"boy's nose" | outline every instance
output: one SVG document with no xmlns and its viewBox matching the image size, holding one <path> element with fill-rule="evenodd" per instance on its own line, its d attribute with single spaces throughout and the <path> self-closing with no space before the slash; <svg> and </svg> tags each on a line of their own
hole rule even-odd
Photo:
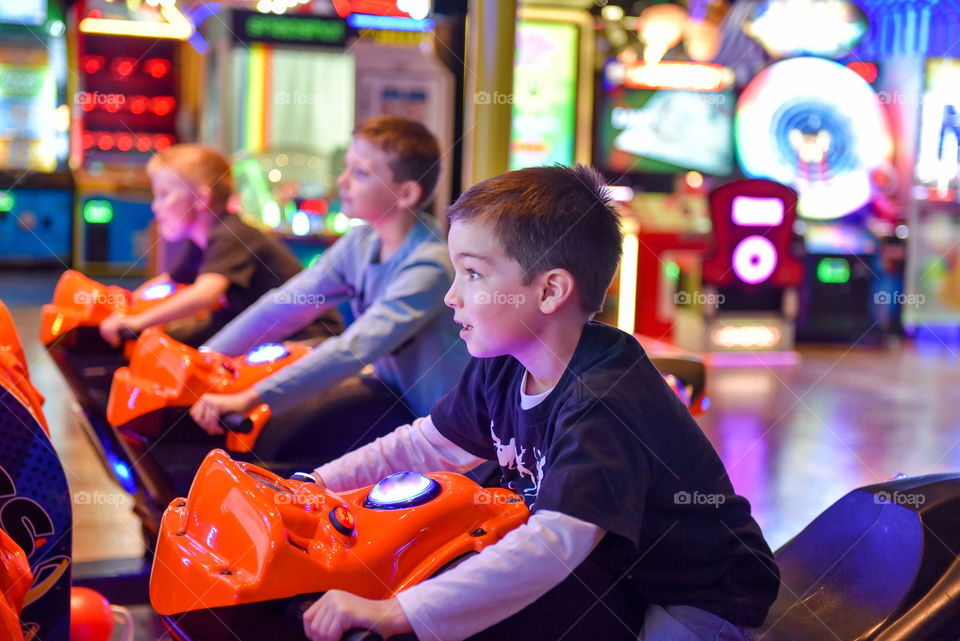
<svg viewBox="0 0 960 641">
<path fill-rule="evenodd" d="M 454 281 L 446 293 L 444 297 L 444 303 L 448 306 L 455 309 L 461 306 L 459 297 L 456 292 L 456 281 Z"/>
<path fill-rule="evenodd" d="M 337 178 L 337 185 L 340 190 L 345 190 L 347 185 L 347 175 L 345 169 Z"/>
</svg>

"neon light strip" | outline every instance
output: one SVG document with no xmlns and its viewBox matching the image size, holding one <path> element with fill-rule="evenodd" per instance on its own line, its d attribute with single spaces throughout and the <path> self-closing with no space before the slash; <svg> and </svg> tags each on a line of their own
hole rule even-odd
<svg viewBox="0 0 960 641">
<path fill-rule="evenodd" d="M 252 151 L 263 151 L 264 110 L 265 58 L 264 46 L 260 44 L 255 44 L 250 46 L 248 62 L 248 81 L 245 99 L 246 110 L 244 127 L 245 133 L 244 149 Z"/>
<path fill-rule="evenodd" d="M 623 239 L 623 251 L 620 272 L 618 311 L 617 327 L 623 331 L 633 334 L 635 326 L 637 275 L 637 270 L 639 255 L 639 243 L 638 236 L 634 233 L 625 233 Z"/>
<path fill-rule="evenodd" d="M 394 16 L 387 16 L 353 13 L 347 19 L 347 23 L 350 27 L 358 29 L 386 30 L 416 32 L 429 32 L 433 30 L 435 25 L 433 20 L 426 18 L 418 20 L 413 18 Z"/>
<path fill-rule="evenodd" d="M 165 23 L 97 18 L 84 18 L 79 25 L 79 30 L 84 33 L 91 33 L 109 35 L 119 35 L 167 39 L 188 40 L 194 33 L 193 25 L 174 7 L 160 7 L 160 13 L 168 21 Z"/>
</svg>

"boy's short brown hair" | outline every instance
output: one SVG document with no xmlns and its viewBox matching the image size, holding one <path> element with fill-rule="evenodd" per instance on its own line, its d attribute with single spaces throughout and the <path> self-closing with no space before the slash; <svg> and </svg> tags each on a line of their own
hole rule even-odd
<svg viewBox="0 0 960 641">
<path fill-rule="evenodd" d="M 146 170 L 149 175 L 160 169 L 166 169 L 174 172 L 185 182 L 195 186 L 209 189 L 211 194 L 209 208 L 218 215 L 225 212 L 229 200 L 235 189 L 235 185 L 231 170 L 231 164 L 228 158 L 215 148 L 197 144 L 182 143 L 174 145 L 168 149 L 153 156 L 148 162 Z"/>
<path fill-rule="evenodd" d="M 390 157 L 389 165 L 395 181 L 402 182 L 409 180 L 415 180 L 421 187 L 421 197 L 416 206 L 426 205 L 432 198 L 440 175 L 440 149 L 438 140 L 425 126 L 420 123 L 396 116 L 377 116 L 363 121 L 353 132 L 353 136 L 360 136 L 376 145 Z"/>
<path fill-rule="evenodd" d="M 582 309 L 591 314 L 601 310 L 606 292 L 615 274 L 622 252 L 621 223 L 601 176 L 589 167 L 578 165 L 572 168 L 559 166 L 537 167 L 507 172 L 472 186 L 448 209 L 447 223 L 475 220 L 492 222 L 498 242 L 506 255 L 521 264 L 525 284 L 547 269 L 562 268 L 570 272 L 576 281 Z"/>
</svg>

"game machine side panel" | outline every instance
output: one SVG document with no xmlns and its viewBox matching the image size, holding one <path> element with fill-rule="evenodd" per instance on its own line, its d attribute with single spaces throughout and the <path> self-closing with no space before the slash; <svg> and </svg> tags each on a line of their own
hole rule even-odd
<svg viewBox="0 0 960 641">
<path fill-rule="evenodd" d="M 67 133 L 69 126 L 69 108 L 67 104 L 67 54 L 64 17 L 57 6 L 44 0 L 26 0 L 18 3 L 4 3 L 0 10 L 0 264 L 11 266 L 47 265 L 69 265 L 72 259 L 72 216 L 74 184 L 67 166 Z"/>
</svg>

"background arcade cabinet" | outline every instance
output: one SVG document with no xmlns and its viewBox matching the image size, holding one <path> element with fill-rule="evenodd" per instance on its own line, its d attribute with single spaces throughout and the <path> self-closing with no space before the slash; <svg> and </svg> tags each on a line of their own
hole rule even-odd
<svg viewBox="0 0 960 641">
<path fill-rule="evenodd" d="M 24 0 L 0 3 L 0 263 L 22 265 L 50 264 L 61 266 L 71 261 L 73 178 L 67 167 L 67 132 L 69 125 L 69 109 L 67 105 L 67 60 L 64 19 L 53 2 L 48 9 L 47 0 Z"/>
<path fill-rule="evenodd" d="M 793 255 L 793 226 L 796 214 L 797 195 L 788 187 L 768 180 L 750 179 L 725 184 L 713 190 L 709 197 L 715 242 L 703 265 L 703 300 L 692 300 L 678 311 L 674 335 L 678 345 L 694 350 L 714 353 L 771 352 L 791 354 L 794 346 L 794 322 L 796 314 L 796 290 L 803 282 L 803 263 Z"/>
<path fill-rule="evenodd" d="M 893 140 L 886 110 L 871 85 L 853 69 L 827 59 L 800 57 L 777 62 L 758 74 L 744 89 L 737 104 L 736 134 L 737 152 L 746 176 L 770 179 L 793 187 L 799 195 L 797 213 L 802 220 L 797 230 L 805 237 L 804 284 L 800 296 L 797 323 L 797 340 L 857 342 L 879 333 L 876 298 L 884 275 L 880 263 L 882 244 L 894 238 L 895 224 L 882 220 L 878 203 L 878 177 L 887 175 L 893 161 Z"/>
<path fill-rule="evenodd" d="M 70 33 L 76 49 L 74 124 L 71 134 L 71 158 L 78 186 L 75 245 L 76 267 L 88 273 L 128 273 L 143 270 L 151 244 L 148 228 L 152 220 L 150 184 L 143 168 L 150 157 L 179 141 L 178 128 L 189 121 L 190 109 L 183 109 L 181 87 L 190 87 L 181 74 L 188 75 L 190 49 L 180 43 L 193 33 L 193 27 L 175 6 L 155 3 L 123 3 L 106 0 L 83 0 L 72 7 Z"/>
</svg>

